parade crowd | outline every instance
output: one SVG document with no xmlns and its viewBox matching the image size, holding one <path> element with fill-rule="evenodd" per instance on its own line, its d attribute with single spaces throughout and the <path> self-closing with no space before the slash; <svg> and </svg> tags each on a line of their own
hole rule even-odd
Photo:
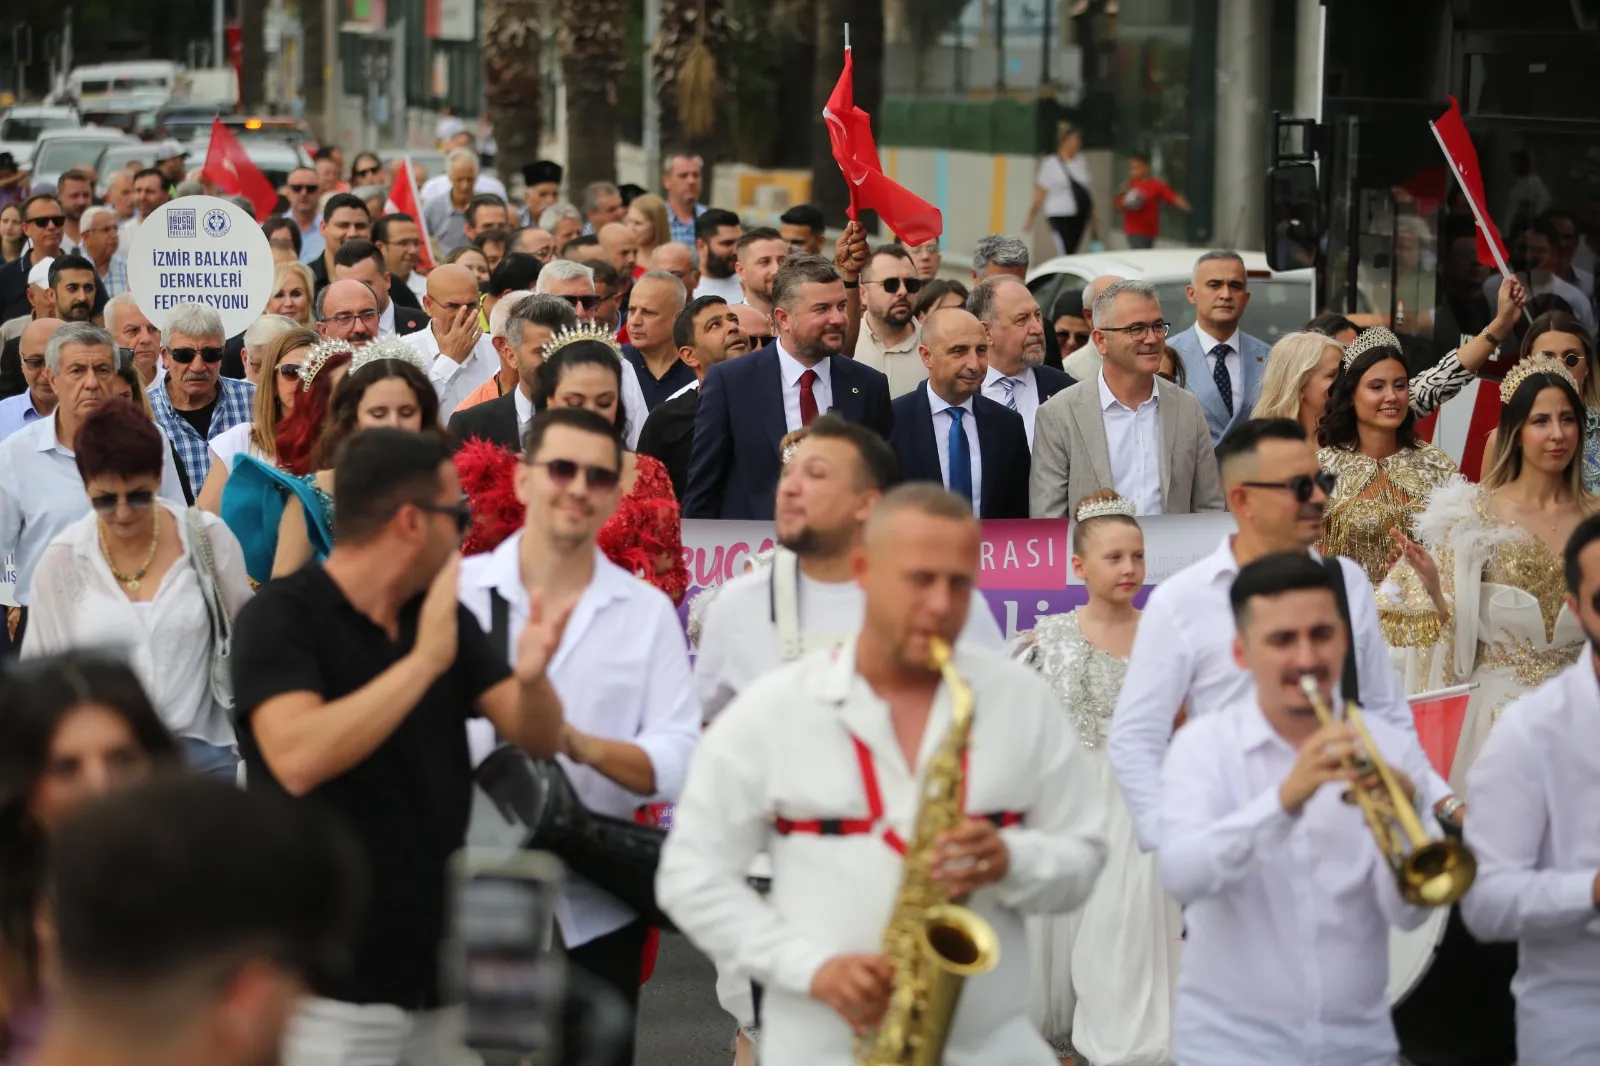
<svg viewBox="0 0 1600 1066">
<path fill-rule="evenodd" d="M 625 886 L 570 873 L 555 898 L 550 946 L 632 1008 L 669 921 L 715 962 L 732 1059 L 767 1066 L 845 1066 L 888 1016 L 918 1018 L 883 934 L 914 871 L 924 872 L 993 935 L 989 968 L 967 979 L 941 1054 L 948 1066 L 1379 1066 L 1400 1056 L 1390 952 L 1423 929 L 1478 989 L 1471 1018 L 1446 1010 L 1423 1027 L 1463 1033 L 1525 1066 L 1600 1062 L 1600 658 L 1600 368 L 1591 327 L 1512 275 L 1499 284 L 1481 332 L 1419 374 L 1390 329 L 1324 314 L 1269 344 L 1250 333 L 1250 274 L 1236 251 L 1197 254 L 1187 295 L 1196 324 L 1175 332 L 1151 284 L 1107 275 L 1042 311 L 1026 284 L 1028 246 L 1002 234 L 978 242 L 967 283 L 950 279 L 937 245 L 872 244 L 854 222 L 827 248 L 821 211 L 802 204 L 761 228 L 701 201 L 701 160 L 669 154 L 657 194 L 597 183 L 567 202 L 558 164 L 528 166 L 518 204 L 464 141 L 421 189 L 422 218 L 383 209 L 379 158 L 327 150 L 287 177 L 284 211 L 262 225 L 277 263 L 267 312 L 237 336 L 199 303 L 151 314 L 117 250 L 141 219 L 185 188 L 181 157 L 113 179 L 103 205 L 77 170 L 17 204 L 24 241 L 0 272 L 0 549 L 16 572 L 5 636 L 16 657 L 0 694 L 0 1043 L 6 1063 L 424 1066 L 462 1061 L 462 1018 L 440 963 L 451 920 L 447 873 L 473 822 L 475 772 L 509 748 L 556 766 L 587 812 L 665 829 L 657 870 Z M 1065 518 L 1085 605 L 1003 632 L 978 589 L 982 519 Z M 1455 907 L 1410 892 L 1349 793 L 1379 787 L 1422 828 L 1404 851 L 1447 840 L 1477 863 Z M 1499 423 L 1474 482 L 1416 429 L 1502 352 Z M 689 597 L 684 518 L 771 522 L 776 545 L 727 582 Z M 1238 528 L 1147 596 L 1143 517 L 1228 511 Z M 1441 760 L 1423 749 L 1411 698 L 1470 685 L 1463 726 Z M 1084 236 L 1069 135 L 1037 201 L 1064 247 Z M 954 825 L 921 841 L 931 767 L 956 773 Z M 1144 168 L 1138 197 L 1182 203 Z M 972 707 L 934 664 L 946 644 Z M 945 760 L 953 722 L 971 732 Z"/>
</svg>

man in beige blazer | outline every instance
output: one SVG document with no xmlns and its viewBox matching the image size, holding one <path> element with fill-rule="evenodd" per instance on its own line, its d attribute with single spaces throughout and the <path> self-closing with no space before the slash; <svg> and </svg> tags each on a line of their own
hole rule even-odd
<svg viewBox="0 0 1600 1066">
<path fill-rule="evenodd" d="M 1118 281 L 1104 288 L 1094 300 L 1092 342 L 1103 361 L 1101 372 L 1058 393 L 1037 410 L 1030 483 L 1030 517 L 1039 518 L 1071 517 L 1083 495 L 1110 487 L 1135 503 L 1141 516 L 1225 509 L 1225 500 L 1204 412 L 1196 396 L 1157 376 L 1167 331 L 1154 288 L 1141 281 Z"/>
</svg>

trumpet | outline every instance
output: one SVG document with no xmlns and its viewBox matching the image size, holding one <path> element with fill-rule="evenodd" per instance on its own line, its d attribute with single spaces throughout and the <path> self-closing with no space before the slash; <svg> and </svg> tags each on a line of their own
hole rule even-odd
<svg viewBox="0 0 1600 1066">
<path fill-rule="evenodd" d="M 1346 702 L 1344 717 L 1366 751 L 1366 764 L 1349 755 L 1343 761 L 1344 768 L 1358 775 L 1350 789 L 1395 877 L 1401 897 L 1412 905 L 1428 907 L 1450 906 L 1464 896 L 1475 880 L 1477 865 L 1475 855 L 1458 839 L 1430 840 L 1411 802 L 1407 799 L 1392 770 L 1378 750 L 1355 703 Z M 1299 683 L 1323 725 L 1335 721 L 1312 676 L 1304 674 Z M 1369 787 L 1363 780 L 1371 772 L 1378 776 L 1378 785 Z"/>
</svg>

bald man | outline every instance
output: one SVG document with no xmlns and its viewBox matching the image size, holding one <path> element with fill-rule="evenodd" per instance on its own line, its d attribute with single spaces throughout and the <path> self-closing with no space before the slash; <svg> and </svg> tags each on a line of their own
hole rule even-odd
<svg viewBox="0 0 1600 1066">
<path fill-rule="evenodd" d="M 695 251 L 685 243 L 671 242 L 659 246 L 653 251 L 648 266 L 652 269 L 659 269 L 667 271 L 679 279 L 691 294 L 699 284 L 700 277 Z"/>
<path fill-rule="evenodd" d="M 747 304 L 733 304 L 730 309 L 737 317 L 740 328 L 746 336 L 751 352 L 772 342 L 776 332 L 770 316 Z"/>
<path fill-rule="evenodd" d="M 345 340 L 360 348 L 378 335 L 381 316 L 375 291 L 366 282 L 355 279 L 342 279 L 331 283 L 318 293 L 315 302 L 316 328 L 323 337 L 332 340 Z"/>
<path fill-rule="evenodd" d="M 636 267 L 639 251 L 637 238 L 630 226 L 620 222 L 611 222 L 602 226 L 597 235 L 607 259 L 623 279 L 631 279 Z"/>
<path fill-rule="evenodd" d="M 19 349 L 22 373 L 27 385 L 26 391 L 0 401 L 0 441 L 27 425 L 50 415 L 56 407 L 57 398 L 45 370 L 45 351 L 50 339 L 65 323 L 60 318 L 35 319 L 25 327 L 19 338 Z"/>
<path fill-rule="evenodd" d="M 1063 369 L 1077 381 L 1090 381 L 1097 377 L 1101 370 L 1102 358 L 1094 344 L 1090 343 L 1082 346 L 1063 358 Z M 1092 306 L 1095 298 L 1109 286 L 1125 279 L 1115 275 L 1103 275 L 1095 278 L 1083 287 L 1083 316 L 1092 331 L 1094 327 Z"/>
<path fill-rule="evenodd" d="M 929 377 L 893 402 L 894 427 L 890 437 L 905 481 L 934 481 L 971 503 L 980 518 L 1027 518 L 1030 460 L 1027 434 L 1021 414 L 980 394 L 988 371 L 988 333 L 982 321 L 964 309 L 950 308 L 931 312 L 924 321 L 918 352 Z"/>
<path fill-rule="evenodd" d="M 623 347 L 623 355 L 637 376 L 648 410 L 653 411 L 663 402 L 697 379 L 694 369 L 682 360 L 674 335 L 675 321 L 687 302 L 687 289 L 676 277 L 664 271 L 653 270 L 647 272 L 635 283 L 627 317 L 629 343 Z"/>
<path fill-rule="evenodd" d="M 430 320 L 429 327 L 400 338 L 418 351 L 428 365 L 428 374 L 438 394 L 440 411 L 446 417 L 457 408 L 468 395 L 495 375 L 501 366 L 491 341 L 479 328 L 479 292 L 477 280 L 469 270 L 457 264 L 445 264 L 434 268 L 428 276 L 423 306 Z"/>
</svg>

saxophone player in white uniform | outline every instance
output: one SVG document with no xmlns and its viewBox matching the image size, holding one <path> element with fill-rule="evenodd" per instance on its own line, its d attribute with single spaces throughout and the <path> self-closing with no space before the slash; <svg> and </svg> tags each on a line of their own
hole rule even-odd
<svg viewBox="0 0 1600 1066">
<path fill-rule="evenodd" d="M 860 635 L 836 651 L 817 651 L 754 682 L 710 725 L 693 760 L 657 876 L 658 900 L 688 936 L 720 965 L 749 973 L 765 987 L 760 1047 L 763 1066 L 849 1066 L 857 1061 L 857 1043 L 882 1020 L 904 960 L 883 954 L 885 928 L 898 909 L 903 875 L 930 863 L 935 880 L 992 928 L 999 951 L 994 968 L 966 980 L 945 1046 L 945 1066 L 1055 1066 L 1056 1055 L 1027 1019 L 1029 978 L 1023 914 L 1065 912 L 1083 904 L 1106 857 L 1104 806 L 1083 770 L 1083 754 L 1042 679 L 998 654 L 958 647 L 952 663 L 976 696 L 969 743 L 958 766 L 966 816 L 923 854 L 915 848 L 926 771 L 953 722 L 951 690 L 929 661 L 935 643 L 953 644 L 966 619 L 979 565 L 979 529 L 968 505 L 934 485 L 907 485 L 888 493 L 870 516 L 855 572 L 867 605 Z M 746 867 L 763 848 L 772 856 L 772 889 L 765 901 L 746 883 Z"/>
</svg>

